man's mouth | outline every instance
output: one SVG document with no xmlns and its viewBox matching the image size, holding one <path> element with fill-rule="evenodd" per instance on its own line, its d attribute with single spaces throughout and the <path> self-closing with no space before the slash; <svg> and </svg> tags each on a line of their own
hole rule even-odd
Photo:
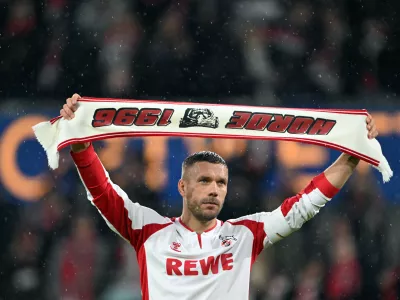
<svg viewBox="0 0 400 300">
<path fill-rule="evenodd" d="M 207 205 L 211 205 L 218 206 L 218 203 L 212 202 L 205 202 L 202 204 Z"/>
</svg>

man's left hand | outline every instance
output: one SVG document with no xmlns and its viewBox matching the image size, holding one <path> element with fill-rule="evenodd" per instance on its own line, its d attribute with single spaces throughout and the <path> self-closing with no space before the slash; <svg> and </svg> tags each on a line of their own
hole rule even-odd
<svg viewBox="0 0 400 300">
<path fill-rule="evenodd" d="M 378 135 L 378 130 L 377 130 L 375 122 L 371 115 L 368 114 L 366 121 L 368 132 L 368 137 L 369 139 L 373 139 L 377 137 Z"/>
</svg>

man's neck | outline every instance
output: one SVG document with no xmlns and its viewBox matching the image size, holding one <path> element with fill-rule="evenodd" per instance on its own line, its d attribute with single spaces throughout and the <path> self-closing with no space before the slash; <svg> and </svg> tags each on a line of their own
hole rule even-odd
<svg viewBox="0 0 400 300">
<path fill-rule="evenodd" d="M 209 221 L 202 222 L 198 220 L 192 215 L 190 215 L 183 213 L 181 217 L 180 218 L 182 222 L 185 226 L 189 228 L 193 231 L 199 234 L 211 229 L 216 225 L 217 219 L 213 219 Z"/>
</svg>

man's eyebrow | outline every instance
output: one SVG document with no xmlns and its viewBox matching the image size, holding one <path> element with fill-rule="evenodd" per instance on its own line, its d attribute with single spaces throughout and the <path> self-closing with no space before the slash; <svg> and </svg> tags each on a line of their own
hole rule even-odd
<svg viewBox="0 0 400 300">
<path fill-rule="evenodd" d="M 227 183 L 227 179 L 222 177 L 221 177 L 216 181 L 221 181 L 225 183 Z"/>
</svg>

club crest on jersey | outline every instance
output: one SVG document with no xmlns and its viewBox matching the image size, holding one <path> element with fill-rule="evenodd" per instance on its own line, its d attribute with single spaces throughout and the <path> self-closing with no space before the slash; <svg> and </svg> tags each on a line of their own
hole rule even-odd
<svg viewBox="0 0 400 300">
<path fill-rule="evenodd" d="M 232 235 L 228 236 L 224 236 L 220 235 L 219 238 L 221 241 L 221 246 L 227 247 L 231 245 L 232 243 L 232 241 L 237 241 L 237 239 Z"/>
<path fill-rule="evenodd" d="M 171 249 L 177 252 L 181 252 L 180 247 L 181 247 L 181 243 L 177 242 L 173 242 L 170 246 Z"/>
</svg>

